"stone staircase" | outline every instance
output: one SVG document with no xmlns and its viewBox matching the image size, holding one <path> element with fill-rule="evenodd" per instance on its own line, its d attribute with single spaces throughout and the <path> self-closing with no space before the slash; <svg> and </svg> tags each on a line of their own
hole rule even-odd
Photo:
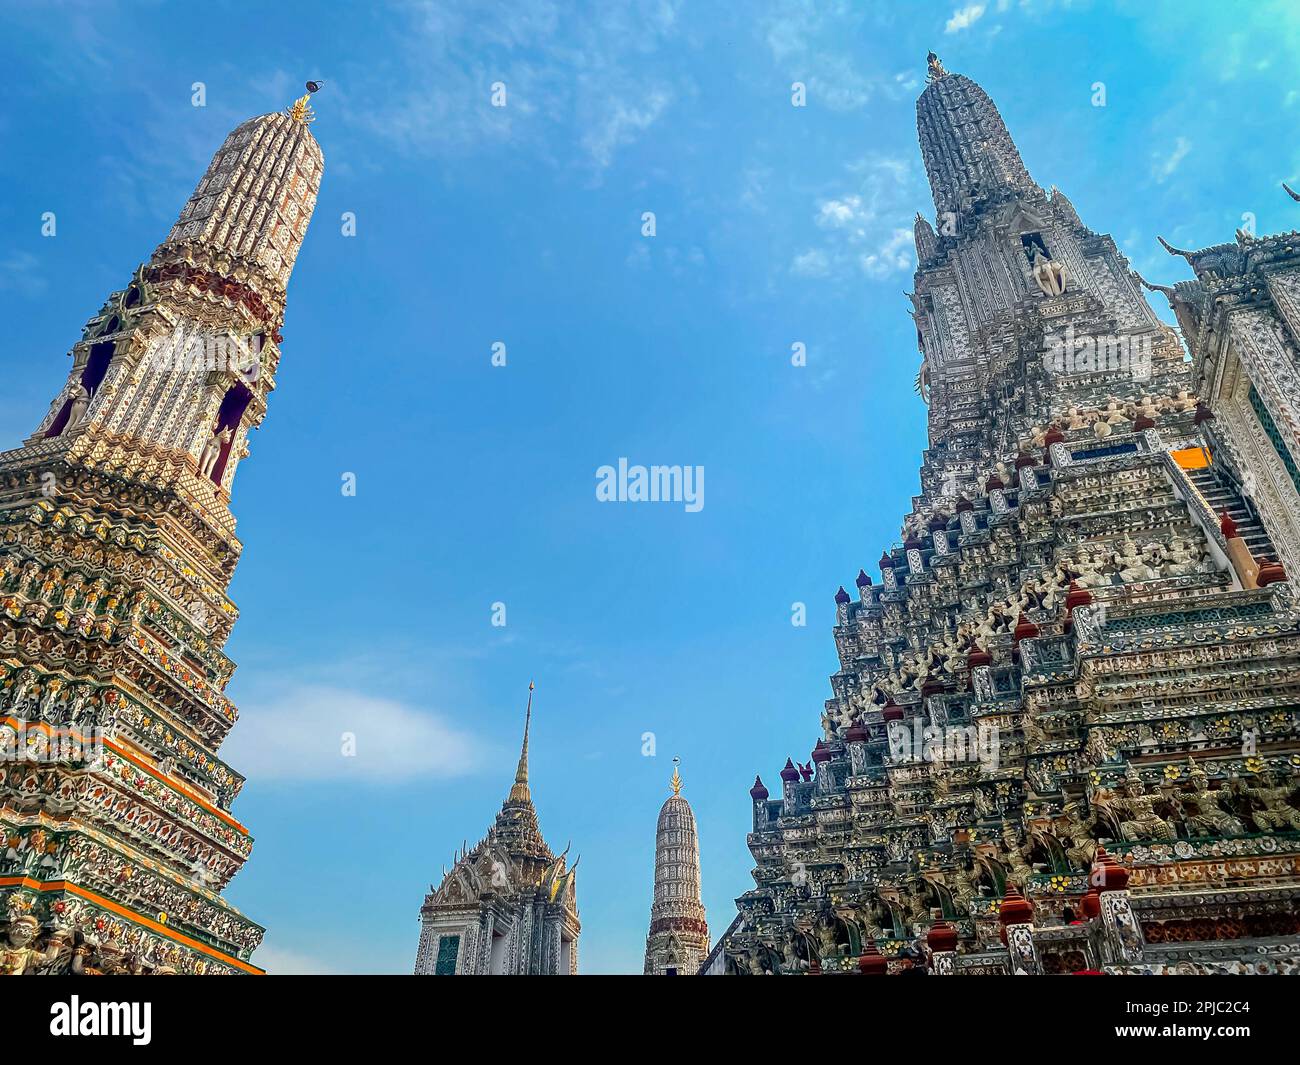
<svg viewBox="0 0 1300 1065">
<path fill-rule="evenodd" d="M 1238 531 L 1256 561 L 1276 558 L 1275 548 L 1261 523 L 1248 509 L 1239 489 L 1231 480 L 1221 476 L 1211 467 L 1186 471 L 1189 479 L 1217 517 L 1226 510 L 1237 525 Z"/>
</svg>

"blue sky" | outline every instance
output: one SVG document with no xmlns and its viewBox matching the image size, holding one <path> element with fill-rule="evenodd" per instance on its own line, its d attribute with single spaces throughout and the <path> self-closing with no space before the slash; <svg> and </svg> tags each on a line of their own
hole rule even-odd
<svg viewBox="0 0 1300 1065">
<path fill-rule="evenodd" d="M 546 836 L 578 853 L 584 972 L 639 971 L 650 899 L 655 819 L 677 754 L 700 827 L 705 902 L 717 933 L 750 883 L 748 787 L 757 771 L 771 784 L 787 754 L 807 760 L 834 663 L 832 593 L 897 537 L 925 439 L 914 333 L 906 313 L 914 212 L 933 213 L 915 141 L 914 105 L 929 48 L 994 96 L 1036 180 L 1063 188 L 1090 227 L 1112 233 L 1146 277 L 1166 283 L 1185 276 L 1154 240 L 1198 247 L 1230 239 L 1249 211 L 1261 233 L 1297 227 L 1300 210 L 1278 188 L 1300 177 L 1296 132 L 1300 21 L 1286 3 L 867 3 L 401 4 L 374 11 L 319 1 L 273 5 L 3 4 L 0 98 L 0 310 L 6 323 L 0 446 L 17 446 L 47 410 L 82 324 L 160 242 L 227 131 L 246 117 L 287 106 L 308 77 L 327 82 L 315 101 L 326 169 L 316 214 L 291 282 L 279 384 L 233 494 L 246 552 L 231 590 L 243 614 L 227 649 L 240 666 L 229 690 L 242 716 L 224 752 L 250 779 L 235 808 L 258 842 L 228 896 L 270 930 L 257 960 L 273 971 L 409 972 L 421 898 L 460 842 L 480 837 L 509 789 L 529 678 L 536 678 L 532 787 Z M 596 502 L 595 469 L 621 458 L 705 466 L 705 507 Z M 359 734 L 356 758 L 338 756 L 343 730 Z M 791 82 L 807 84 L 807 107 L 791 107 Z M 39 235 L 44 211 L 56 212 L 57 237 Z M 790 624 L 794 602 L 807 603 L 807 627 Z M 506 84 L 506 107 L 489 105 L 494 81 Z M 356 237 L 341 235 L 342 213 L 356 213 Z M 191 106 L 193 82 L 206 84 L 206 107 Z M 493 343 L 506 344 L 507 366 L 491 366 Z M 807 366 L 791 366 L 792 344 L 806 345 Z M 655 212 L 656 236 L 640 235 L 645 211 Z"/>
</svg>

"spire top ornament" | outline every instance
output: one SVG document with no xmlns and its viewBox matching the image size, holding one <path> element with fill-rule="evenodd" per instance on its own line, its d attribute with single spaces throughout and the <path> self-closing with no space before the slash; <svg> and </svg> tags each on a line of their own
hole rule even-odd
<svg viewBox="0 0 1300 1065">
<path fill-rule="evenodd" d="M 526 718 L 522 746 L 514 783 L 509 794 L 509 802 L 526 802 L 531 800 L 528 782 L 528 748 L 532 697 L 535 686 L 534 682 L 530 681 L 526 713 Z"/>
<path fill-rule="evenodd" d="M 949 75 L 939 58 L 935 52 L 929 51 L 927 55 L 927 81 L 932 82 Z"/>
<path fill-rule="evenodd" d="M 304 84 L 308 92 L 296 100 L 286 112 L 288 117 L 305 125 L 315 121 L 315 114 L 309 104 L 310 97 L 321 89 L 324 83 L 317 81 L 309 81 Z"/>
<path fill-rule="evenodd" d="M 682 782 L 679 771 L 680 758 L 674 756 L 673 761 L 674 768 L 671 783 L 672 791 L 675 796 L 681 794 Z"/>
</svg>

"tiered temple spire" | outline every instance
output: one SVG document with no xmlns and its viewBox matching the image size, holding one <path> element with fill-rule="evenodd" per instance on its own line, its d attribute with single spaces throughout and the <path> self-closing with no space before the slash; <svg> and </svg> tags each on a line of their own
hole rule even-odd
<svg viewBox="0 0 1300 1065">
<path fill-rule="evenodd" d="M 657 823 L 654 889 L 644 968 L 645 975 L 695 975 L 709 952 L 709 938 L 706 918 L 700 895 L 700 871 L 698 841 L 695 819 L 688 801 L 681 795 L 682 785 L 678 759 L 674 758 L 674 769 L 670 784 L 672 793 L 662 806 Z"/>
<path fill-rule="evenodd" d="M 31 728 L 91 741 L 86 751 L 54 759 L 34 778 L 16 762 L 0 772 L 0 832 L 9 840 L 0 859 L 0 905 L 10 942 L 26 943 L 7 965 L 16 972 L 248 972 L 263 931 L 219 895 L 250 854 L 252 838 L 230 811 L 244 779 L 217 755 L 237 713 L 223 693 L 235 665 L 221 652 L 238 612 L 225 592 L 242 551 L 229 505 L 235 471 L 249 450 L 249 432 L 262 422 L 278 368 L 287 283 L 311 217 L 323 169 L 322 152 L 306 126 L 281 112 L 252 118 L 228 134 L 167 238 L 90 320 L 72 351 L 72 371 L 35 433 L 19 448 L 0 456 L 0 744 L 22 743 Z"/>
<path fill-rule="evenodd" d="M 534 683 L 530 682 L 521 750 L 512 787 L 487 835 L 472 848 L 462 848 L 437 887 L 431 885 L 420 911 L 422 927 L 415 966 L 416 975 L 567 975 L 577 973 L 577 944 L 581 928 L 576 906 L 576 861 L 568 865 L 568 847 L 556 856 L 543 839 L 531 795 L 528 760 Z"/>
</svg>

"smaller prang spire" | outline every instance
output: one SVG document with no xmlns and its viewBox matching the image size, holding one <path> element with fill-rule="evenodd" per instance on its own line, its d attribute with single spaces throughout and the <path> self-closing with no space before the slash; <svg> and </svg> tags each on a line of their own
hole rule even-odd
<svg viewBox="0 0 1300 1065">
<path fill-rule="evenodd" d="M 531 801 L 528 780 L 528 752 L 529 732 L 531 716 L 531 703 L 535 684 L 530 681 L 522 746 L 514 783 L 509 794 L 508 801 L 522 803 Z"/>
</svg>

